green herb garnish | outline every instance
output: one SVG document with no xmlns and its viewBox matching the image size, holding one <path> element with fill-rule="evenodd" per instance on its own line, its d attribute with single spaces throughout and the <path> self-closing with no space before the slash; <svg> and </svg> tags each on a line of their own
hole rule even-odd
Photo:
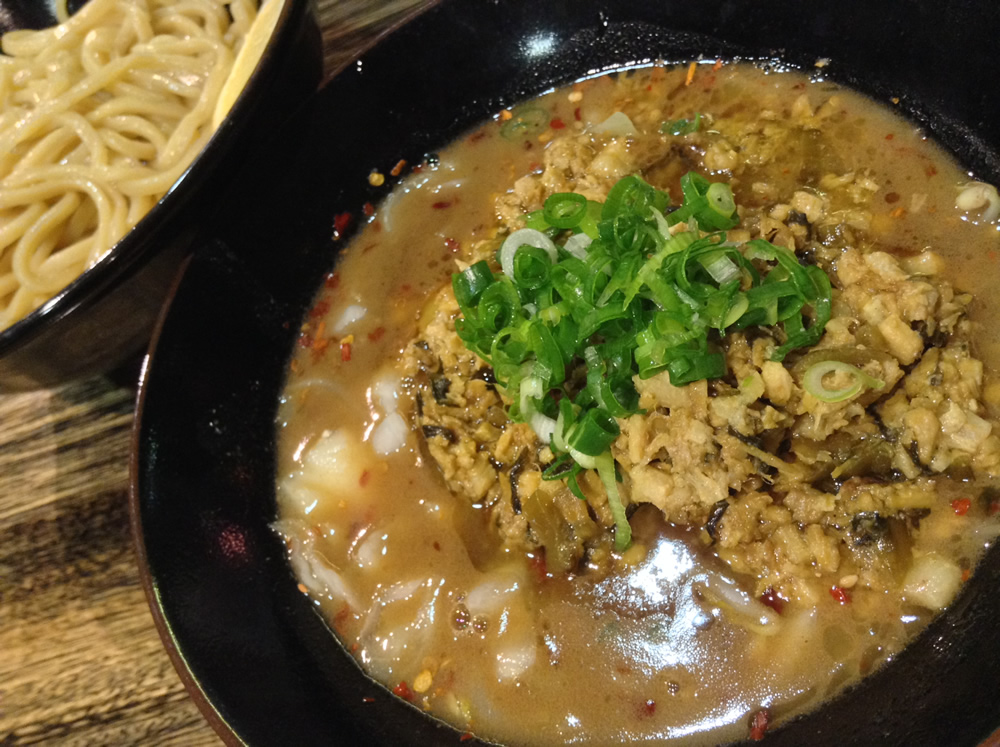
<svg viewBox="0 0 1000 747">
<path fill-rule="evenodd" d="M 479 261 L 451 279 L 462 314 L 455 327 L 464 344 L 493 367 L 498 386 L 503 387 L 512 420 L 529 423 L 557 457 L 542 477 L 566 480 L 572 492 L 583 499 L 577 475 L 594 468 L 605 486 L 616 523 L 616 547 L 623 550 L 630 542 L 630 530 L 617 488 L 618 478 L 610 447 L 620 433 L 616 419 L 640 412 L 633 377 L 647 378 L 666 370 L 674 386 L 727 375 L 726 359 L 719 344 L 724 333 L 753 326 L 770 327 L 781 341 L 772 358 L 781 361 L 790 350 L 817 343 L 830 316 L 831 281 L 819 267 L 801 265 L 793 253 L 759 238 L 741 247 L 726 241 L 725 231 L 739 223 L 730 186 L 712 182 L 693 172 L 682 177 L 683 204 L 671 212 L 669 195 L 633 175 L 616 182 L 603 205 L 572 193 L 551 194 L 542 209 L 527 216 L 527 227 L 508 236 L 497 254 L 502 272 L 494 273 L 487 261 Z"/>
<path fill-rule="evenodd" d="M 878 390 L 885 386 L 885 382 L 869 375 L 859 368 L 845 362 L 834 360 L 823 360 L 815 363 L 808 368 L 803 377 L 803 388 L 817 399 L 823 402 L 832 403 L 840 402 L 851 398 L 857 395 L 867 388 Z M 850 380 L 848 385 L 839 389 L 831 389 L 824 384 L 824 379 L 828 374 L 847 374 Z"/>
<path fill-rule="evenodd" d="M 507 140 L 518 140 L 529 137 L 542 131 L 546 128 L 550 120 L 549 113 L 541 107 L 531 105 L 513 109 L 511 118 L 504 122 L 500 128 L 501 135 Z"/>
<path fill-rule="evenodd" d="M 691 134 L 696 132 L 700 129 L 702 118 L 701 113 L 697 113 L 690 120 L 685 118 L 663 122 L 660 127 L 661 134 L 668 134 L 676 136 Z"/>
</svg>

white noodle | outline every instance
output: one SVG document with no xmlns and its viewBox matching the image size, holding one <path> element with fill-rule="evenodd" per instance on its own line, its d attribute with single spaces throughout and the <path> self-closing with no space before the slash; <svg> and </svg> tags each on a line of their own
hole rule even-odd
<svg viewBox="0 0 1000 747">
<path fill-rule="evenodd" d="M 231 70 L 235 53 L 256 13 L 253 0 L 146 0 L 91 0 L 73 16 L 66 18 L 64 5 L 55 9 L 64 23 L 50 29 L 10 31 L 0 39 L 4 55 L 0 56 L 0 329 L 30 313 L 105 254 L 167 192 L 212 135 L 212 111 Z"/>
</svg>

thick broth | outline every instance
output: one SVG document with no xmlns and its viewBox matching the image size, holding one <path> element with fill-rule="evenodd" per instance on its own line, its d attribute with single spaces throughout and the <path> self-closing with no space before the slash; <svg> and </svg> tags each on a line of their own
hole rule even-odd
<svg viewBox="0 0 1000 747">
<path fill-rule="evenodd" d="M 668 525 L 648 506 L 631 517 L 637 543 L 605 578 L 547 573 L 533 559 L 501 550 L 484 525 L 482 513 L 450 495 L 418 432 L 409 432 L 401 449 L 379 456 L 371 445 L 389 419 L 411 423 L 414 395 L 400 384 L 397 362 L 417 335 L 427 297 L 447 283 L 464 244 L 493 237 L 496 225 L 495 198 L 539 164 L 546 138 L 599 122 L 623 106 L 622 96 L 649 95 L 632 115 L 640 128 L 702 112 L 750 125 L 765 116 L 783 117 L 804 94 L 812 107 L 837 106 L 821 136 L 785 144 L 780 161 L 731 181 L 738 205 L 766 206 L 829 173 L 865 172 L 877 183 L 868 238 L 885 251 L 906 257 L 930 248 L 948 260 L 947 278 L 975 296 L 971 317 L 988 320 L 1000 310 L 990 287 L 999 250 L 995 226 L 978 224 L 955 209 L 956 187 L 969 177 L 907 121 L 855 94 L 795 73 L 768 73 L 750 66 L 702 66 L 687 85 L 688 68 L 635 72 L 624 90 L 614 75 L 546 95 L 537 102 L 554 126 L 526 139 L 505 140 L 499 121 L 489 122 L 410 174 L 382 203 L 329 277 L 303 327 L 279 414 L 279 530 L 286 536 L 302 586 L 322 608 L 344 644 L 374 678 L 459 729 L 510 744 L 604 743 L 674 738 L 698 744 L 745 738 L 755 713 L 766 708 L 771 723 L 812 708 L 888 659 L 928 622 L 932 613 L 889 594 L 856 588 L 848 605 L 826 596 L 812 605 L 786 605 L 780 632 L 771 636 L 734 623 L 701 593 L 710 578 L 741 594 L 754 586 L 731 571 L 705 542 L 700 529 Z M 919 548 L 943 552 L 971 570 L 992 535 L 988 518 L 980 528 L 948 507 L 971 486 L 942 482 L 936 505 L 914 534 Z M 682 147 L 675 162 L 648 178 L 678 196 L 677 180 L 688 168 Z M 978 332 L 977 351 L 991 369 L 997 358 L 997 332 L 985 327 Z M 306 460 L 321 441 L 326 452 Z"/>
</svg>

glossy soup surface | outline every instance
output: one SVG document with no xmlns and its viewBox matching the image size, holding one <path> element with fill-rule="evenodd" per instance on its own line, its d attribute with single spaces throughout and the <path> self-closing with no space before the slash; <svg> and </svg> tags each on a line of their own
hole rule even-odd
<svg viewBox="0 0 1000 747">
<path fill-rule="evenodd" d="M 888 660 L 934 615 L 901 592 L 864 587 L 845 559 L 832 576 L 813 564 L 781 605 L 779 630 L 739 623 L 701 591 L 711 578 L 749 599 L 760 598 L 759 579 L 722 558 L 701 524 L 670 523 L 650 505 L 633 512 L 634 550 L 611 558 L 603 573 L 552 573 L 538 557 L 507 549 L 491 536 L 486 509 L 451 494 L 415 420 L 417 393 L 404 361 L 434 310 L 429 304 L 475 247 L 498 234 L 497 198 L 512 191 L 516 180 L 543 169 L 545 148 L 560 137 L 576 135 L 624 110 L 642 133 L 657 133 L 661 122 L 708 114 L 699 134 L 660 136 L 674 149 L 644 175 L 679 200 L 678 178 L 690 168 L 732 185 L 738 206 L 759 216 L 832 175 L 864 175 L 873 187 L 857 203 L 830 207 L 866 211 L 868 220 L 853 238 L 864 251 L 877 249 L 905 260 L 930 249 L 945 261 L 944 279 L 973 297 L 968 313 L 973 321 L 995 318 L 1000 302 L 992 289 L 1000 248 L 995 227 L 954 205 L 968 175 L 908 122 L 850 91 L 791 72 L 769 73 L 750 66 L 701 64 L 690 82 L 688 68 L 662 68 L 594 79 L 545 95 L 532 105 L 545 112 L 547 125 L 511 139 L 502 114 L 402 176 L 392 191 L 388 164 L 386 194 L 329 277 L 305 319 L 279 412 L 279 523 L 301 586 L 323 610 L 337 636 L 370 674 L 398 694 L 465 731 L 509 744 L 606 744 L 622 740 L 679 739 L 701 744 L 745 738 L 761 710 L 771 726 L 816 705 Z M 910 528 L 913 558 L 939 553 L 967 576 L 992 537 L 991 505 L 979 506 L 993 475 L 977 468 L 973 473 L 932 475 L 935 501 Z M 973 351 L 991 371 L 998 357 L 995 330 L 973 326 Z M 743 163 L 734 173 L 714 129 L 738 145 Z M 787 137 L 772 128 L 790 127 L 807 115 L 824 123 Z M 991 378 L 985 376 L 980 415 L 992 423 Z"/>
</svg>

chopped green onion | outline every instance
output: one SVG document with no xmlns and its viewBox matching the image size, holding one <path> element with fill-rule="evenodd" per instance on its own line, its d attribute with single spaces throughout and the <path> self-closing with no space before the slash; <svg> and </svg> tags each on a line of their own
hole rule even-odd
<svg viewBox="0 0 1000 747">
<path fill-rule="evenodd" d="M 729 185 L 724 183 L 711 183 L 704 177 L 694 172 L 690 172 L 681 178 L 681 186 L 684 199 L 683 206 L 666 217 L 668 223 L 672 226 L 693 218 L 702 231 L 725 230 L 735 227 L 738 222 L 734 200 Z"/>
<path fill-rule="evenodd" d="M 583 454 L 596 457 L 608 450 L 611 444 L 620 434 L 620 430 L 616 420 L 605 411 L 599 408 L 594 408 L 586 411 L 582 418 L 578 420 L 573 429 L 567 436 L 567 443 L 569 448 Z"/>
<path fill-rule="evenodd" d="M 575 228 L 583 219 L 587 211 L 587 201 L 584 196 L 576 193 L 556 193 L 549 196 L 544 203 L 543 212 L 544 219 L 550 226 L 560 229 L 568 229 Z"/>
<path fill-rule="evenodd" d="M 818 362 L 809 367 L 803 377 L 803 388 L 810 394 L 818 400 L 829 403 L 839 402 L 852 398 L 866 388 L 879 390 L 886 386 L 882 380 L 872 377 L 859 368 L 845 362 L 833 360 L 827 360 Z M 851 383 L 844 387 L 837 389 L 828 389 L 823 381 L 826 376 L 837 373 L 850 375 Z"/>
<path fill-rule="evenodd" d="M 477 323 L 480 328 L 494 334 L 514 324 L 521 309 L 521 303 L 516 289 L 509 279 L 504 278 L 490 285 L 483 293 L 478 305 Z"/>
<path fill-rule="evenodd" d="M 587 258 L 588 248 L 594 239 L 583 232 L 571 236 L 567 239 L 563 248 L 573 256 L 584 261 Z"/>
<path fill-rule="evenodd" d="M 527 246 L 545 250 L 552 262 L 556 262 L 558 256 L 556 246 L 550 237 L 537 230 L 526 228 L 515 231 L 509 235 L 502 245 L 499 253 L 499 257 L 502 271 L 509 277 L 514 277 L 514 256 L 521 247 Z"/>
<path fill-rule="evenodd" d="M 474 306 L 478 301 L 483 292 L 495 279 L 486 261 L 481 261 L 472 265 L 464 271 L 453 276 L 453 289 L 459 305 L 464 309 Z"/>
<path fill-rule="evenodd" d="M 702 258 L 701 263 L 705 269 L 720 286 L 732 281 L 740 279 L 740 270 L 734 261 L 724 254 L 718 255 L 710 255 Z"/>
<path fill-rule="evenodd" d="M 509 140 L 517 140 L 531 136 L 544 130 L 550 120 L 548 111 L 536 106 L 527 106 L 513 110 L 511 119 L 504 122 L 500 129 L 501 136 Z"/>
<path fill-rule="evenodd" d="M 615 522 L 615 547 L 620 552 L 628 548 L 631 543 L 631 530 L 617 486 L 617 478 L 614 460 L 609 451 L 597 458 L 597 471 L 607 493 L 609 507 Z"/>
<path fill-rule="evenodd" d="M 552 266 L 548 253 L 543 249 L 531 246 L 522 246 L 515 254 L 513 260 L 513 271 L 512 276 L 516 286 L 520 289 L 533 290 L 542 286 L 548 281 Z"/>
<path fill-rule="evenodd" d="M 735 201 L 731 190 L 728 184 L 722 183 L 714 183 L 710 185 L 705 194 L 706 200 L 710 208 L 720 215 L 723 220 L 728 220 L 733 216 L 736 210 Z"/>
<path fill-rule="evenodd" d="M 676 120 L 663 122 L 660 127 L 660 132 L 664 134 L 668 134 L 676 136 L 691 134 L 698 131 L 700 128 L 702 117 L 701 113 L 696 113 L 692 119 L 681 118 Z"/>
<path fill-rule="evenodd" d="M 529 226 L 506 237 L 497 255 L 502 274 L 496 274 L 485 261 L 453 276 L 452 285 L 462 314 L 455 329 L 467 347 L 485 359 L 493 368 L 513 421 L 529 423 L 543 443 L 550 444 L 556 460 L 543 474 L 544 479 L 564 479 L 575 496 L 585 498 L 578 478 L 583 469 L 597 469 L 615 519 L 616 547 L 624 549 L 630 536 L 611 449 L 620 432 L 617 420 L 639 412 L 639 398 L 633 380 L 666 372 L 674 386 L 727 376 L 726 359 L 720 344 L 725 333 L 754 326 L 770 326 L 779 343 L 772 357 L 779 361 L 793 349 L 817 343 L 830 317 L 831 280 L 818 267 L 801 265 L 793 253 L 759 238 L 742 247 L 726 243 L 724 231 L 738 224 L 738 215 L 730 187 L 692 172 L 681 178 L 683 204 L 670 213 L 670 196 L 635 175 L 617 181 L 603 204 L 572 193 L 558 193 L 547 198 L 544 208 L 527 216 Z M 831 392 L 822 387 L 823 370 L 807 372 L 814 395 L 851 397 L 864 386 L 878 388 L 883 384 L 858 370 L 851 387 Z"/>
</svg>

